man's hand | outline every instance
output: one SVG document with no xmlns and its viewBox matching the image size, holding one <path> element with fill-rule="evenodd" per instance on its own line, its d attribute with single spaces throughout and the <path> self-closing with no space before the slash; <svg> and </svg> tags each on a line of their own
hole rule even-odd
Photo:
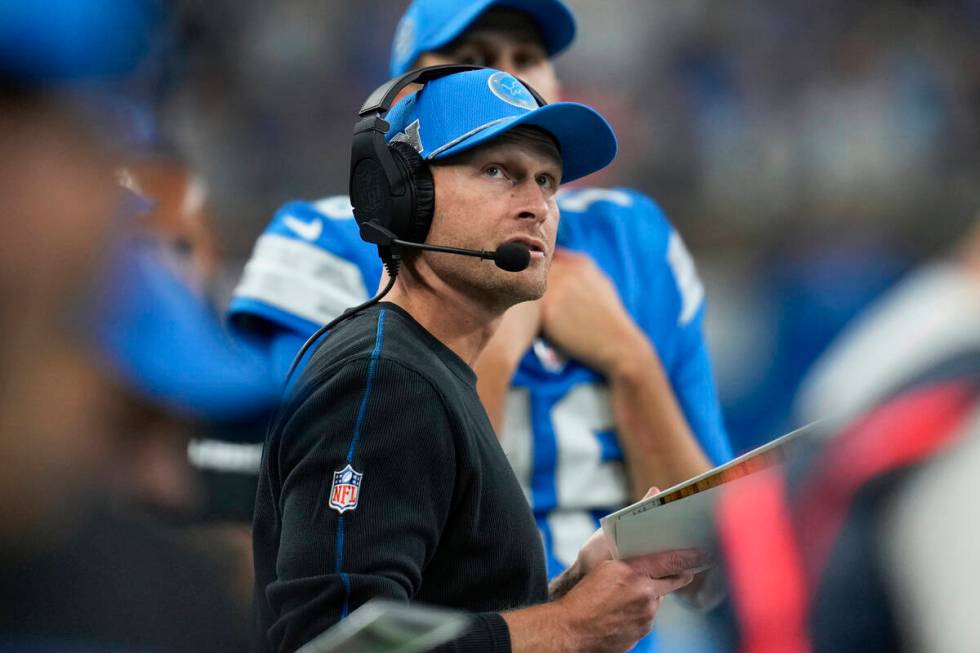
<svg viewBox="0 0 980 653">
<path fill-rule="evenodd" d="M 707 564 L 707 557 L 697 550 L 676 550 L 634 558 L 628 561 L 606 560 L 599 562 L 563 597 L 545 605 L 503 614 L 510 629 L 514 651 L 626 651 L 650 630 L 663 596 L 688 584 L 693 579 L 693 571 Z"/>
<path fill-rule="evenodd" d="M 627 650 L 650 631 L 663 596 L 685 586 L 692 581 L 695 569 L 703 567 L 707 561 L 706 556 L 697 550 L 678 550 L 638 557 L 627 561 L 605 561 L 600 563 L 577 584 L 559 603 L 567 614 L 567 622 L 578 647 L 572 650 L 601 651 Z"/>
<path fill-rule="evenodd" d="M 620 363 L 628 360 L 630 353 L 649 346 L 645 338 L 625 309 L 612 282 L 587 255 L 563 249 L 556 249 L 548 281 L 548 288 L 542 300 L 542 328 L 549 340 L 568 354 L 607 376 L 611 376 Z"/>
<path fill-rule="evenodd" d="M 695 438 L 679 405 L 667 373 L 653 344 L 626 311 L 612 282 L 587 255 L 565 250 L 557 250 L 552 264 L 548 289 L 542 300 L 542 328 L 548 339 L 567 353 L 603 374 L 607 379 L 618 438 L 623 448 L 633 497 L 652 484 L 670 486 L 710 469 L 711 465 Z"/>
<path fill-rule="evenodd" d="M 598 566 L 559 602 L 565 613 L 565 621 L 572 636 L 573 650 L 626 651 L 650 631 L 663 596 L 689 583 L 693 575 L 681 571 L 664 578 L 652 578 L 632 565 L 621 561 L 605 561 Z"/>
<path fill-rule="evenodd" d="M 573 565 L 567 569 L 552 581 L 549 590 L 550 598 L 554 599 L 561 598 L 580 580 L 602 562 L 614 559 L 613 545 L 609 540 L 604 530 L 600 527 L 595 531 L 581 548 Z M 654 496 L 660 492 L 659 488 L 651 486 L 643 498 Z"/>
<path fill-rule="evenodd" d="M 586 543 L 580 550 L 573 565 L 566 569 L 558 576 L 552 580 L 549 586 L 549 598 L 558 599 L 565 595 L 583 578 L 600 564 L 614 558 L 612 548 L 604 531 L 600 527 L 592 535 Z"/>
</svg>

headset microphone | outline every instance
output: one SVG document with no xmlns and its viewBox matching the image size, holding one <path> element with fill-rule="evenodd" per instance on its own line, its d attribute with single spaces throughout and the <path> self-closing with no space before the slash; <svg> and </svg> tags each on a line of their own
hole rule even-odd
<svg viewBox="0 0 980 653">
<path fill-rule="evenodd" d="M 493 260 L 496 266 L 506 271 L 517 272 L 525 270 L 530 265 L 530 251 L 528 247 L 520 243 L 505 243 L 493 251 L 483 250 L 476 250 L 418 243 L 394 239 L 392 244 L 402 247 L 407 247 L 422 250 L 455 254 L 480 258 L 486 260 Z"/>
<path fill-rule="evenodd" d="M 402 248 L 408 248 L 470 256 L 488 260 L 493 260 L 496 266 L 506 271 L 517 272 L 525 270 L 530 265 L 530 249 L 522 243 L 512 242 L 503 244 L 493 251 L 468 249 L 422 243 L 399 239 L 393 232 L 375 221 L 368 221 L 360 224 L 360 234 L 362 239 L 377 246 L 388 268 L 388 263 L 393 259 L 396 263 L 395 269 L 397 273 L 397 264 L 401 258 L 400 253 Z M 389 275 L 393 270 L 389 269 Z"/>
<path fill-rule="evenodd" d="M 515 272 L 522 271 L 528 267 L 530 263 L 530 251 L 527 246 L 519 243 L 505 243 L 495 250 L 493 259 L 496 266 L 506 271 Z"/>
</svg>

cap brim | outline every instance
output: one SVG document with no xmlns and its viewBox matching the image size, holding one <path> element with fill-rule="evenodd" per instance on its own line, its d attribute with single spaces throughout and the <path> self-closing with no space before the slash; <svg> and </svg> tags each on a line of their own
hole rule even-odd
<svg viewBox="0 0 980 653">
<path fill-rule="evenodd" d="M 110 364 L 132 386 L 153 402 L 203 419 L 224 420 L 269 410 L 278 403 L 279 391 L 264 358 L 233 343 L 222 329 L 218 318 L 202 298 L 196 294 L 150 251 L 139 246 L 123 249 L 107 271 L 111 276 L 110 286 L 103 289 L 94 318 L 97 342 Z"/>
<path fill-rule="evenodd" d="M 520 10 L 531 16 L 540 27 L 546 50 L 549 56 L 554 56 L 563 50 L 574 40 L 576 29 L 575 17 L 564 3 L 556 0 L 500 0 L 494 4 Z"/>
<path fill-rule="evenodd" d="M 563 168 L 562 183 L 570 182 L 602 169 L 612 161 L 616 154 L 618 146 L 614 131 L 605 119 L 592 108 L 578 103 L 562 102 L 544 106 L 519 116 L 495 123 L 452 146 L 440 151 L 431 158 L 442 159 L 464 152 L 476 146 L 489 141 L 505 132 L 521 125 L 536 126 L 552 135 L 556 140 L 561 151 Z"/>
<path fill-rule="evenodd" d="M 540 30 L 546 52 L 551 57 L 566 48 L 574 38 L 576 29 L 574 16 L 564 4 L 557 0 L 481 0 L 476 2 L 472 2 L 449 21 L 438 31 L 424 39 L 424 45 L 429 49 L 438 49 L 450 43 L 464 32 L 487 10 L 496 6 L 515 9 L 527 14 L 534 20 Z"/>
</svg>

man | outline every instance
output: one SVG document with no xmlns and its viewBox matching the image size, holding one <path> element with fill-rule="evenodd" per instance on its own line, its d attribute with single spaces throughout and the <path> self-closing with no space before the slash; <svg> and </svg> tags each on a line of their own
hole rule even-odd
<svg viewBox="0 0 980 653">
<path fill-rule="evenodd" d="M 130 459 L 136 446 L 128 402 L 106 365 L 108 352 L 91 342 L 93 278 L 104 264 L 105 249 L 120 222 L 120 190 L 114 179 L 112 152 L 105 146 L 119 136 L 94 118 L 85 90 L 116 80 L 146 63 L 145 49 L 166 21 L 152 2 L 104 1 L 92 12 L 90 3 L 68 0 L 54 3 L 4 2 L 0 47 L 0 262 L 0 457 L 6 468 L 0 479 L 0 646 L 1 650 L 241 651 L 246 641 L 232 604 L 209 574 L 209 566 L 179 546 L 169 534 L 119 509 L 119 479 L 144 462 Z M 128 280 L 134 270 L 124 267 L 115 270 Z"/>
<path fill-rule="evenodd" d="M 640 497 L 651 484 L 666 488 L 730 457 L 702 332 L 703 289 L 681 239 L 652 200 L 631 190 L 583 188 L 559 193 L 558 202 L 563 217 L 548 291 L 542 301 L 524 303 L 509 312 L 478 364 L 479 391 L 531 505 L 545 541 L 550 577 L 571 564 L 601 515 Z M 240 334 L 268 350 L 283 375 L 300 345 L 318 326 L 365 299 L 379 284 L 382 269 L 372 248 L 360 241 L 347 196 L 285 204 L 259 240 L 229 309 L 233 324 Z M 394 41 L 391 73 L 398 74 L 417 64 L 470 63 L 493 65 L 525 80 L 549 100 L 557 99 L 559 86 L 551 60 L 574 38 L 574 19 L 562 2 L 482 2 L 417 1 L 406 12 Z"/>
<path fill-rule="evenodd" d="M 841 428 L 828 428 L 825 442 L 815 443 L 783 468 L 768 469 L 722 494 L 716 517 L 722 555 L 731 589 L 726 650 L 811 652 L 886 651 L 973 651 L 980 633 L 971 600 L 980 573 L 975 544 L 980 527 L 974 502 L 980 457 L 980 350 L 970 347 L 912 373 L 891 393 Z"/>
<path fill-rule="evenodd" d="M 509 74 L 481 68 L 436 79 L 392 108 L 386 140 L 409 141 L 432 173 L 435 207 L 426 242 L 486 250 L 519 241 L 531 249 L 529 267 L 510 273 L 474 259 L 429 251 L 407 256 L 387 298 L 334 327 L 310 359 L 265 442 L 254 529 L 257 588 L 258 641 L 269 650 L 293 650 L 376 596 L 426 602 L 475 612 L 474 626 L 451 650 L 510 651 L 625 650 L 648 631 L 662 595 L 691 581 L 691 569 L 704 561 L 694 550 L 643 557 L 627 563 L 611 560 L 600 539 L 583 549 L 574 568 L 552 583 L 550 603 L 542 548 L 533 518 L 476 394 L 473 366 L 509 306 L 543 295 L 558 228 L 557 189 L 561 181 L 575 179 L 605 166 L 616 152 L 615 137 L 604 119 L 586 106 L 566 103 L 537 107 L 525 87 Z"/>
<path fill-rule="evenodd" d="M 208 190 L 205 181 L 198 175 L 175 153 L 166 149 L 164 145 L 157 145 L 154 151 L 128 161 L 120 172 L 121 184 L 153 204 L 148 213 L 147 221 L 154 232 L 168 245 L 166 249 L 191 287 L 206 296 L 213 291 L 221 262 L 208 204 Z"/>
<path fill-rule="evenodd" d="M 959 242 L 955 258 L 933 262 L 913 272 L 854 322 L 818 363 L 798 404 L 804 418 L 824 417 L 826 439 L 783 471 L 770 473 L 723 498 L 718 517 L 721 545 L 731 587 L 733 610 L 728 613 L 730 650 L 833 651 L 902 650 L 925 651 L 969 651 L 975 648 L 979 630 L 970 600 L 980 573 L 974 543 L 980 530 L 974 497 L 980 458 L 980 229 L 975 223 Z"/>
<path fill-rule="evenodd" d="M 281 395 L 281 385 L 266 367 L 267 359 L 229 338 L 213 300 L 220 258 L 209 210 L 207 184 L 190 168 L 160 132 L 145 109 L 125 115 L 135 124 L 130 130 L 137 154 L 129 154 L 117 177 L 144 207 L 132 220 L 148 251 L 135 255 L 128 266 L 138 271 L 126 285 L 118 284 L 111 302 L 117 324 L 109 333 L 118 337 L 114 347 L 136 354 L 126 376 L 164 402 L 192 409 L 194 424 L 185 424 L 179 435 L 183 469 L 190 463 L 199 489 L 192 511 L 182 510 L 181 515 L 193 522 L 188 530 L 195 541 L 219 559 L 245 611 L 250 613 L 253 582 L 251 551 L 251 525 L 261 441 Z M 172 352 L 161 358 L 159 351 Z"/>
</svg>

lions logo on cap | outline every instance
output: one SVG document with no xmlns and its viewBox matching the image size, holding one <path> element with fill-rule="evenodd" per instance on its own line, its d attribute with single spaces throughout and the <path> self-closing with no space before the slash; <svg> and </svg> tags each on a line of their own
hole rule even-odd
<svg viewBox="0 0 980 653">
<path fill-rule="evenodd" d="M 329 506 L 341 514 L 346 511 L 356 509 L 358 502 L 360 485 L 364 474 L 356 472 L 349 463 L 344 469 L 333 473 L 333 482 L 330 494 Z"/>
<path fill-rule="evenodd" d="M 421 140 L 420 129 L 420 121 L 417 119 L 403 130 L 391 138 L 391 142 L 403 142 L 411 146 L 421 155 L 424 148 Z"/>
<path fill-rule="evenodd" d="M 503 72 L 497 72 L 488 77 L 488 85 L 493 94 L 510 105 L 529 110 L 539 108 L 536 100 L 522 83 L 512 76 Z"/>
</svg>

